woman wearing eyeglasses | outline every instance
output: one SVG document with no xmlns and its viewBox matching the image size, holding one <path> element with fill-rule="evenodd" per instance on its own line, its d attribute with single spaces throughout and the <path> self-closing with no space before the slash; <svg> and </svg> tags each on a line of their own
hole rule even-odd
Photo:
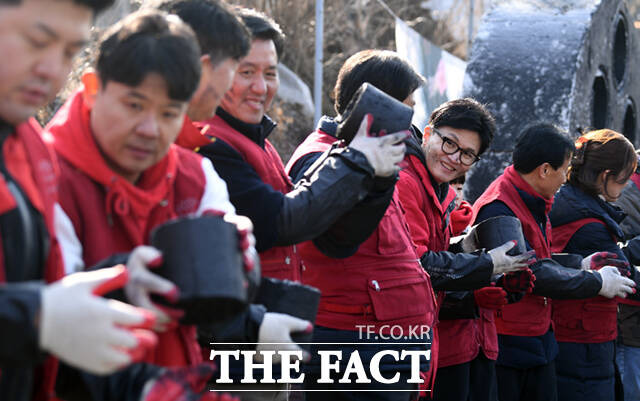
<svg viewBox="0 0 640 401">
<path fill-rule="evenodd" d="M 529 255 L 522 255 L 521 260 L 515 261 L 505 253 L 515 245 L 511 242 L 490 251 L 471 254 L 448 252 L 450 235 L 456 235 L 450 223 L 451 212 L 455 209 L 455 191 L 448 183 L 466 173 L 490 144 L 495 132 L 494 119 L 486 109 L 475 100 L 467 98 L 446 102 L 434 111 L 423 134 L 414 128 L 412 137 L 407 141 L 406 168 L 400 172 L 398 191 L 410 232 L 422 265 L 430 275 L 434 290 L 440 290 L 438 298 L 439 312 L 436 339 L 432 348 L 432 373 L 436 374 L 432 396 L 434 400 L 460 401 L 475 400 L 497 400 L 497 388 L 494 364 L 498 354 L 497 336 L 493 316 L 494 310 L 507 303 L 505 289 L 490 285 L 492 274 L 504 273 L 507 269 L 526 267 L 525 262 Z M 508 289 L 525 291 L 531 286 L 532 273 L 525 269 L 521 287 Z"/>
</svg>

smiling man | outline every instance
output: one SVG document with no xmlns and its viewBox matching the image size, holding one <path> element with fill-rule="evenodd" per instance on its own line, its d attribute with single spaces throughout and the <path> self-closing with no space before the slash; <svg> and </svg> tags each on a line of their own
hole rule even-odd
<svg viewBox="0 0 640 401">
<path fill-rule="evenodd" d="M 266 115 L 279 87 L 277 65 L 283 49 L 284 36 L 278 25 L 265 15 L 251 9 L 238 9 L 237 13 L 250 31 L 253 38 L 249 52 L 240 62 L 231 87 L 225 94 L 215 116 L 199 124 L 202 134 L 199 141 L 190 141 L 190 147 L 211 160 L 216 170 L 227 183 L 231 201 L 239 212 L 253 221 L 257 249 L 260 254 L 263 275 L 280 279 L 300 280 L 302 264 L 295 244 L 325 235 L 332 236 L 328 230 L 340 216 L 368 194 L 375 175 L 384 174 L 395 169 L 395 164 L 401 160 L 402 153 L 390 138 L 368 138 L 354 142 L 346 148 L 332 150 L 315 175 L 307 182 L 295 188 L 287 176 L 281 159 L 267 138 L 277 125 Z"/>
<path fill-rule="evenodd" d="M 488 287 L 494 274 L 505 272 L 507 266 L 516 269 L 524 266 L 527 258 L 510 260 L 506 253 L 514 244 L 506 244 L 498 248 L 473 254 L 449 252 L 449 240 L 452 235 L 451 214 L 455 208 L 456 192 L 448 183 L 465 174 L 489 146 L 496 130 L 494 119 L 484 106 L 472 99 L 466 98 L 446 102 L 433 111 L 423 136 L 414 128 L 414 134 L 408 141 L 407 168 L 400 172 L 398 187 L 399 195 L 412 238 L 424 269 L 430 274 L 434 289 L 440 291 L 439 322 L 436 327 L 438 335 L 432 345 L 433 355 L 437 355 L 437 369 L 433 394 L 435 400 L 466 401 L 472 393 L 475 400 L 496 400 L 495 360 L 498 354 L 496 330 L 493 321 L 493 310 L 506 303 L 506 292 L 498 287 Z M 475 291 L 450 293 L 444 290 L 471 290 Z"/>
</svg>

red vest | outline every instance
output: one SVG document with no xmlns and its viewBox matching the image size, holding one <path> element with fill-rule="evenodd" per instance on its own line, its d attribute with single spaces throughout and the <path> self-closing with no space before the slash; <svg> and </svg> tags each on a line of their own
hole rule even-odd
<svg viewBox="0 0 640 401">
<path fill-rule="evenodd" d="M 159 162 L 145 171 L 134 186 L 109 168 L 100 153 L 91 133 L 89 119 L 90 111 L 83 102 L 81 93 L 76 93 L 56 114 L 46 129 L 54 139 L 54 146 L 60 157 L 60 204 L 72 223 L 76 235 L 83 247 L 83 259 L 85 266 L 91 266 L 116 253 L 129 252 L 137 246 L 149 243 L 150 232 L 157 226 L 173 218 L 196 213 L 206 185 L 201 156 L 171 144 L 168 154 Z M 174 330 L 158 333 L 159 341 L 154 353 L 145 361 L 163 366 L 183 366 L 202 362 L 201 351 L 196 339 L 195 326 L 179 326 Z"/>
<path fill-rule="evenodd" d="M 455 205 L 455 191 L 451 187 L 444 201 L 440 202 L 434 190 L 427 168 L 416 156 L 410 155 L 406 158 L 409 166 L 400 172 L 400 179 L 398 183 L 398 191 L 412 237 L 419 255 L 423 254 L 428 251 L 447 251 L 452 228 L 450 216 Z M 436 327 L 438 331 L 437 366 L 444 367 L 468 362 L 476 357 L 481 349 L 487 358 L 495 360 L 498 354 L 497 336 L 494 321 L 493 312 L 482 308 L 478 308 L 480 316 L 475 319 L 463 319 L 439 321 Z"/>
<path fill-rule="evenodd" d="M 537 258 L 547 258 L 551 256 L 550 245 L 547 239 L 551 239 L 551 225 L 547 217 L 545 227 L 546 239 L 531 213 L 517 191 L 516 187 L 534 196 L 539 196 L 528 183 L 522 179 L 511 165 L 505 169 L 503 174 L 493 181 L 484 193 L 475 201 L 473 208 L 476 216 L 482 207 L 494 201 L 501 201 L 510 209 L 521 222 L 524 236 L 535 251 Z M 496 325 L 498 334 L 518 336 L 539 336 L 545 334 L 549 329 L 551 322 L 551 300 L 540 296 L 526 294 L 520 302 L 507 305 L 500 310 L 496 312 Z"/>
<path fill-rule="evenodd" d="M 44 280 L 50 283 L 62 277 L 64 273 L 60 251 L 55 233 L 53 219 L 54 214 L 53 210 L 57 197 L 57 185 L 58 173 L 56 161 L 52 151 L 44 142 L 40 134 L 41 129 L 36 120 L 32 119 L 16 127 L 16 132 L 10 135 L 5 141 L 2 150 L 6 167 L 12 176 L 20 186 L 33 206 L 44 217 L 49 237 L 50 247 L 44 270 Z M 53 391 L 57 369 L 57 360 L 49 356 L 35 371 L 33 400 L 45 400 L 53 397 Z M 10 192 L 4 179 L 0 175 L 0 214 L 6 213 L 16 207 L 16 202 Z M 0 284 L 5 282 L 3 247 L 0 243 Z M 0 233 L 1 242 L 1 234 L 10 235 L 10 233 Z"/>
<path fill-rule="evenodd" d="M 561 342 L 592 343 L 597 343 L 611 341 L 617 337 L 617 298 L 610 299 L 600 296 L 581 300 L 554 300 L 552 316 L 556 339 Z M 600 220 L 593 218 L 586 218 L 553 228 L 553 238 L 552 251 L 557 252 L 563 252 L 571 237 L 583 226 L 590 223 L 596 223 L 605 224 Z"/>
<path fill-rule="evenodd" d="M 310 242 L 300 244 L 299 248 L 306 267 L 302 274 L 302 282 L 320 288 L 322 295 L 316 321 L 317 325 L 335 329 L 357 331 L 357 325 L 370 325 L 384 333 L 389 331 L 394 324 L 402 328 L 405 334 L 410 327 L 431 327 L 435 320 L 436 307 L 434 294 L 428 276 L 421 266 L 416 256 L 397 196 L 397 191 L 376 230 L 359 248 L 355 255 L 342 259 L 336 259 L 325 256 Z M 326 151 L 336 139 L 324 132 L 314 132 L 297 148 L 288 166 L 289 170 L 302 156 L 310 153 Z"/>
<path fill-rule="evenodd" d="M 251 165 L 261 179 L 278 191 L 285 194 L 292 190 L 293 186 L 289 178 L 286 174 L 280 157 L 275 149 L 269 141 L 265 140 L 264 149 L 244 135 L 234 129 L 218 116 L 199 124 L 205 128 L 209 127 L 205 134 L 224 141 L 241 155 L 246 162 Z M 274 247 L 260 253 L 260 259 L 263 276 L 299 281 L 302 268 L 302 261 L 297 250 L 299 244 L 290 246 Z"/>
</svg>

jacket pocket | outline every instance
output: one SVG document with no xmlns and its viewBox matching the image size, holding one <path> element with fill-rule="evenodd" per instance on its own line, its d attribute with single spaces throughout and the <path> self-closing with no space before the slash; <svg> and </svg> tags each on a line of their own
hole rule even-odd
<svg viewBox="0 0 640 401">
<path fill-rule="evenodd" d="M 598 332 L 602 331 L 615 330 L 617 326 L 617 303 L 613 302 L 589 302 L 584 305 L 584 311 L 582 317 L 582 325 L 584 330 Z"/>
<path fill-rule="evenodd" d="M 540 324 L 545 322 L 546 318 L 545 307 L 547 307 L 545 298 L 538 296 L 534 296 L 526 295 L 520 302 L 504 306 L 499 314 L 505 322 L 521 323 Z"/>
<path fill-rule="evenodd" d="M 400 319 L 411 316 L 422 315 L 429 313 L 433 314 L 434 308 L 433 294 L 427 277 L 413 273 L 403 275 L 381 278 L 370 278 L 368 281 L 368 291 L 372 304 L 374 314 L 377 320 L 383 321 Z"/>
</svg>

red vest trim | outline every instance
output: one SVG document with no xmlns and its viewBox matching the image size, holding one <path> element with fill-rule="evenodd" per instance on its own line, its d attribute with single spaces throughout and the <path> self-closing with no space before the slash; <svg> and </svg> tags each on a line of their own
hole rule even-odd
<svg viewBox="0 0 640 401">
<path fill-rule="evenodd" d="M 207 134 L 224 141 L 241 155 L 246 162 L 251 165 L 261 179 L 278 191 L 285 194 L 293 190 L 293 185 L 285 172 L 283 164 L 277 152 L 270 142 L 266 139 L 264 149 L 241 133 L 235 130 L 218 115 L 213 118 L 199 125 L 210 128 Z M 262 273 L 265 276 L 280 279 L 287 279 L 299 282 L 302 268 L 302 261 L 297 251 L 297 245 L 290 246 L 274 247 L 260 253 Z"/>
<path fill-rule="evenodd" d="M 617 337 L 617 303 L 619 298 L 610 299 L 599 296 L 593 298 L 578 300 L 554 300 L 553 305 L 553 312 L 552 317 L 554 325 L 556 339 L 561 342 L 592 343 L 597 343 L 611 341 Z M 586 218 L 553 228 L 553 241 L 552 248 L 554 252 L 562 252 L 575 233 L 586 224 L 594 223 L 605 224 L 602 220 L 594 218 Z"/>
<path fill-rule="evenodd" d="M 357 253 L 349 258 L 341 259 L 330 258 L 323 254 L 310 242 L 300 244 L 299 248 L 306 267 L 302 275 L 302 282 L 320 288 L 322 294 L 320 307 L 316 321 L 316 325 L 342 330 L 358 331 L 357 325 L 371 325 L 380 330 L 385 324 L 387 329 L 397 325 L 408 331 L 410 327 L 423 326 L 431 327 L 435 320 L 435 297 L 428 276 L 420 265 L 412 244 L 396 192 L 376 230 L 359 248 Z M 289 169 L 302 157 L 310 153 L 327 151 L 336 138 L 319 131 L 311 135 L 299 146 L 289 164 Z"/>
<path fill-rule="evenodd" d="M 511 165 L 505 169 L 504 173 L 491 183 L 487 189 L 473 205 L 475 216 L 482 207 L 494 201 L 501 201 L 512 211 L 522 224 L 524 236 L 535 251 L 538 258 L 548 258 L 551 254 L 550 246 L 551 232 L 551 225 L 547 216 L 545 227 L 546 238 L 526 205 L 518 193 L 517 188 L 535 196 L 540 196 L 519 175 Z M 501 310 L 496 312 L 496 325 L 498 334 L 520 336 L 539 336 L 545 334 L 549 329 L 551 322 L 551 301 L 544 297 L 526 294 L 520 302 L 504 306 Z M 548 210 L 552 201 L 546 200 Z"/>
</svg>

